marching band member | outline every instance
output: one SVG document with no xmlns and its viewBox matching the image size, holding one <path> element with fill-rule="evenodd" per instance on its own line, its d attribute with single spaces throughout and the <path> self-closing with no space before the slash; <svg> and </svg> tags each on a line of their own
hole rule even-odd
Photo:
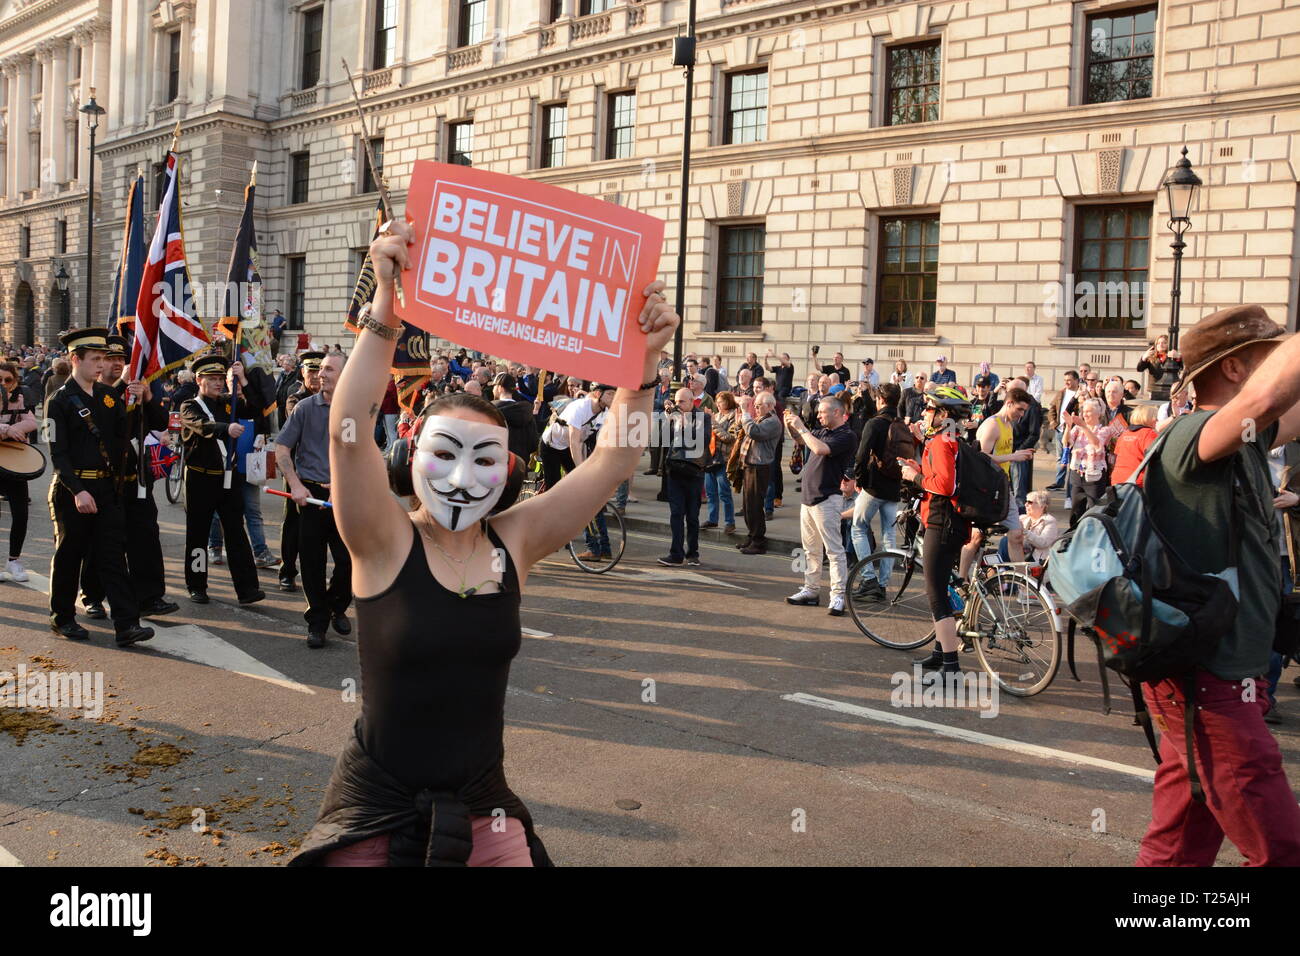
<svg viewBox="0 0 1300 956">
<path fill-rule="evenodd" d="M 73 373 L 47 404 L 49 447 L 55 477 L 49 489 L 49 502 L 55 533 L 55 551 L 51 563 L 50 586 L 51 630 L 70 640 L 87 640 L 90 634 L 76 622 L 74 601 L 83 561 L 89 552 L 109 602 L 119 648 L 152 638 L 154 630 L 139 624 L 139 610 L 124 562 L 126 531 L 121 485 L 115 467 L 121 460 L 123 444 L 128 440 L 125 406 L 114 391 L 97 380 L 105 358 L 107 329 L 94 327 L 62 333 L 59 340 L 70 351 Z"/>
<path fill-rule="evenodd" d="M 180 606 L 165 599 L 166 589 L 163 556 L 156 501 L 153 496 L 154 477 L 146 466 L 144 498 L 139 495 L 139 453 L 142 414 L 146 430 L 167 429 L 168 415 L 161 401 L 156 399 L 151 389 L 138 382 L 128 383 L 122 374 L 128 358 L 126 338 L 110 334 L 106 339 L 108 349 L 98 381 L 111 389 L 126 409 L 127 427 L 120 470 L 127 536 L 125 549 L 129 577 L 143 617 L 162 616 L 178 610 Z M 81 580 L 83 604 L 88 618 L 101 619 L 107 616 L 103 608 L 104 592 L 96 566 L 88 558 L 83 563 Z"/>
<path fill-rule="evenodd" d="M 193 360 L 190 366 L 199 384 L 199 395 L 185 402 L 181 408 L 186 448 L 185 467 L 186 523 L 185 576 L 191 602 L 209 604 L 207 589 L 207 543 L 214 513 L 221 518 L 230 572 L 240 605 L 252 604 L 264 599 L 244 521 L 243 476 L 233 466 L 230 447 L 244 429 L 238 419 L 252 419 L 254 412 L 242 396 L 237 403 L 225 389 L 230 363 L 223 355 L 208 353 Z"/>
<path fill-rule="evenodd" d="M 0 440 L 29 442 L 31 433 L 37 429 L 37 423 L 32 410 L 26 407 L 20 383 L 17 365 L 11 362 L 0 362 Z M 29 482 L 14 478 L 0 479 L 0 496 L 8 500 L 12 515 L 9 556 L 6 571 L 14 582 L 25 582 L 30 578 L 20 561 L 27 530 L 29 507 Z"/>
</svg>

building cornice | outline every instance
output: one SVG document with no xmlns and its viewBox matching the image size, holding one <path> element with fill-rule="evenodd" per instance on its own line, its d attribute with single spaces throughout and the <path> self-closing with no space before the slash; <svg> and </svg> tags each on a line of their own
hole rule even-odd
<svg viewBox="0 0 1300 956">
<path fill-rule="evenodd" d="M 8 19 L 0 23 L 0 43 L 9 37 L 53 16 L 88 6 L 87 0 L 39 0 L 18 11 L 18 12 Z M 101 4 L 97 2 L 90 5 L 96 11 L 96 19 L 100 18 Z"/>
</svg>

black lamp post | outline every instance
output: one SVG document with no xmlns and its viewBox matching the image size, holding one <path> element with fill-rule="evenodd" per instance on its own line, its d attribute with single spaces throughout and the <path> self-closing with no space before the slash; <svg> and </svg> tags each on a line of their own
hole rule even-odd
<svg viewBox="0 0 1300 956">
<path fill-rule="evenodd" d="M 90 100 L 78 110 L 87 116 L 88 127 L 90 136 L 89 145 L 89 170 L 86 233 L 86 289 L 85 296 L 86 326 L 91 324 L 93 269 L 94 182 L 95 136 L 100 117 L 107 112 L 95 101 L 95 91 L 93 86 L 90 90 Z"/>
<path fill-rule="evenodd" d="M 59 324 L 61 331 L 66 331 L 69 324 L 68 319 L 68 293 L 70 277 L 64 263 L 60 261 L 55 277 L 56 286 L 61 294 L 61 312 Z"/>
<path fill-rule="evenodd" d="M 679 220 L 679 244 L 677 264 L 675 312 L 683 318 L 674 335 L 673 369 L 674 388 L 680 386 L 685 318 L 684 299 L 686 280 L 686 265 L 688 214 L 688 199 L 692 127 L 693 75 L 696 58 L 696 0 L 689 0 L 687 31 L 686 35 L 676 37 L 674 43 L 673 65 L 685 67 L 685 89 L 683 142 L 681 168 L 681 190 Z"/>
<path fill-rule="evenodd" d="M 1162 184 L 1166 194 L 1169 214 L 1169 226 L 1175 234 L 1175 241 L 1170 245 L 1174 252 L 1174 270 L 1171 297 L 1169 344 L 1171 350 L 1177 350 L 1178 344 L 1181 289 L 1181 262 L 1185 245 L 1183 234 L 1191 226 L 1190 213 L 1194 204 L 1196 193 L 1202 182 L 1193 171 L 1184 145 L 1179 161 L 1168 171 Z"/>
</svg>

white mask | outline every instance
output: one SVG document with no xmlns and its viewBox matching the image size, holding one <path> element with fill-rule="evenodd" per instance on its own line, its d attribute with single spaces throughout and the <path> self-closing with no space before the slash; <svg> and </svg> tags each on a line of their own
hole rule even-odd
<svg viewBox="0 0 1300 956">
<path fill-rule="evenodd" d="M 445 416 L 432 416 L 424 422 L 418 438 L 412 463 L 412 482 L 416 495 L 438 524 L 451 531 L 465 530 L 487 515 L 503 495 L 509 473 L 508 433 L 506 427 Z"/>
</svg>

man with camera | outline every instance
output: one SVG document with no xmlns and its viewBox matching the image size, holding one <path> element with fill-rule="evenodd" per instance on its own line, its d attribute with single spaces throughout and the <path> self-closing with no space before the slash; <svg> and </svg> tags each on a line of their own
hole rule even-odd
<svg viewBox="0 0 1300 956">
<path fill-rule="evenodd" d="M 709 440 L 712 433 L 712 418 L 708 413 L 697 409 L 692 391 L 687 388 L 679 388 L 674 398 L 665 400 L 664 409 L 669 425 L 669 443 L 662 457 L 670 514 L 671 544 L 669 554 L 657 561 L 664 566 L 699 565 L 699 513 L 704 487 L 704 470 L 710 455 Z"/>
</svg>

